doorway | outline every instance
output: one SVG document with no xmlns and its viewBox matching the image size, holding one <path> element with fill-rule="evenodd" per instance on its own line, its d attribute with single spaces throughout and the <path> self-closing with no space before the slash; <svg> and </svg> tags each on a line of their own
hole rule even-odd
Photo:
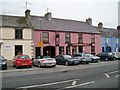
<svg viewBox="0 0 120 90">
<path fill-rule="evenodd" d="M 53 46 L 47 46 L 43 48 L 43 55 L 46 56 L 55 57 L 55 47 Z"/>
<path fill-rule="evenodd" d="M 81 53 L 83 52 L 83 46 L 78 46 L 78 52 Z"/>
<path fill-rule="evenodd" d="M 109 46 L 106 47 L 106 52 L 111 52 L 111 47 Z"/>
<path fill-rule="evenodd" d="M 21 54 L 23 54 L 23 46 L 21 45 L 15 45 L 15 56 Z"/>
<path fill-rule="evenodd" d="M 39 47 L 35 47 L 35 56 L 36 58 L 41 55 L 41 48 Z"/>
</svg>

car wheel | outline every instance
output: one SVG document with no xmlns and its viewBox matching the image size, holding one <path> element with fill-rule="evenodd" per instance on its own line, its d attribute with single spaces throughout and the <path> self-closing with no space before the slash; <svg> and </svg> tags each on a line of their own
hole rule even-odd
<svg viewBox="0 0 120 90">
<path fill-rule="evenodd" d="M 14 63 L 13 66 L 14 67 L 15 67 Z"/>
<path fill-rule="evenodd" d="M 29 66 L 29 68 L 32 68 L 32 66 Z"/>
<path fill-rule="evenodd" d="M 38 67 L 41 68 L 41 64 L 39 63 Z"/>
<path fill-rule="evenodd" d="M 89 64 L 89 62 L 86 62 L 86 64 Z"/>
<path fill-rule="evenodd" d="M 65 64 L 67 66 L 70 64 L 66 61 Z"/>
<path fill-rule="evenodd" d="M 94 63 L 94 60 L 92 58 L 92 63 Z"/>
<path fill-rule="evenodd" d="M 51 66 L 53 67 L 57 66 L 55 65 Z"/>
<path fill-rule="evenodd" d="M 17 66 L 14 67 L 17 69 L 19 69 L 19 67 Z"/>
</svg>

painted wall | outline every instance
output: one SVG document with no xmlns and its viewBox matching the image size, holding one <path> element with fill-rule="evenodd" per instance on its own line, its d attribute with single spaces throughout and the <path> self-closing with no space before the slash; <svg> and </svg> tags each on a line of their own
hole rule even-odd
<svg viewBox="0 0 120 90">
<path fill-rule="evenodd" d="M 117 43 L 117 38 L 113 37 L 108 37 L 108 40 L 106 37 L 102 37 L 102 47 L 104 47 L 104 52 L 108 52 L 106 49 L 106 47 L 111 47 L 111 52 L 118 52 L 118 49 L 117 49 L 119 45 L 119 43 Z"/>
<path fill-rule="evenodd" d="M 6 59 L 11 60 L 12 60 L 15 55 L 15 45 L 22 45 L 23 46 L 23 50 L 22 50 L 24 55 L 25 54 L 26 54 L 30 56 L 31 57 L 33 57 L 33 45 L 32 47 L 33 43 L 32 37 L 31 33 L 32 35 L 32 30 L 27 28 L 24 28 L 23 31 L 23 39 L 18 39 L 20 40 L 16 39 L 15 38 L 15 29 L 13 28 L 1 28 L 1 38 L 3 42 L 1 45 L 1 55 L 3 55 Z"/>
<path fill-rule="evenodd" d="M 64 54 L 66 54 L 66 46 L 67 46 L 69 45 L 65 43 L 65 33 L 67 32 L 59 32 L 45 31 L 46 32 L 50 33 L 49 34 L 49 44 L 44 44 L 44 48 L 46 46 L 54 46 L 55 48 L 55 54 L 58 55 L 59 55 L 59 47 L 62 46 L 64 47 Z M 101 52 L 101 36 L 97 34 L 96 36 L 95 34 L 95 42 L 94 47 L 95 45 L 95 53 L 97 54 Z M 75 33 L 71 32 L 70 35 L 71 37 L 70 42 L 71 44 L 75 44 L 77 48 L 77 53 L 78 51 L 78 44 L 77 46 L 78 42 L 78 33 Z M 38 47 L 37 43 L 40 41 L 40 31 L 34 31 L 34 39 L 35 47 Z M 83 43 L 91 43 L 91 34 L 83 34 Z M 84 52 L 92 53 L 91 52 L 91 46 L 83 46 Z M 59 34 L 59 46 L 56 46 L 56 40 L 55 42 L 56 38 L 55 40 L 56 37 L 56 34 Z M 41 55 L 43 55 L 43 47 L 39 47 L 41 48 Z M 72 55 L 72 45 L 71 47 L 71 51 L 70 49 Z M 42 32 L 44 32 L 43 30 Z M 41 39 L 42 41 L 42 38 Z"/>
</svg>

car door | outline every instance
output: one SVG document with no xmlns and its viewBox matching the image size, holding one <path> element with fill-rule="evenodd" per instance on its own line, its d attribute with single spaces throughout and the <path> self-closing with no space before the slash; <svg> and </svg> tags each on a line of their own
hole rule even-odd
<svg viewBox="0 0 120 90">
<path fill-rule="evenodd" d="M 64 64 L 65 62 L 64 57 L 62 56 L 60 56 L 59 59 L 60 64 Z"/>
<path fill-rule="evenodd" d="M 87 61 L 91 61 L 91 58 L 89 54 L 85 54 L 86 60 Z"/>
<path fill-rule="evenodd" d="M 56 63 L 59 64 L 60 64 L 59 56 L 56 56 Z"/>
</svg>

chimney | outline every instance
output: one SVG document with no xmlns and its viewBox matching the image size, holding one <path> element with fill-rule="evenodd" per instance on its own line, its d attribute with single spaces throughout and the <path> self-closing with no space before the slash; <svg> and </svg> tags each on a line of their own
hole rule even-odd
<svg viewBox="0 0 120 90">
<path fill-rule="evenodd" d="M 92 25 L 92 19 L 89 17 L 90 18 L 86 19 L 86 22 L 90 25 Z"/>
<path fill-rule="evenodd" d="M 48 12 L 45 14 L 45 18 L 48 20 L 51 20 L 52 17 L 50 16 L 52 16 L 50 12 Z"/>
<path fill-rule="evenodd" d="M 25 16 L 27 19 L 31 19 L 30 12 L 31 11 L 27 9 L 25 12 Z"/>
<path fill-rule="evenodd" d="M 104 23 L 100 22 L 99 21 L 98 28 L 103 29 L 103 24 Z"/>
</svg>

